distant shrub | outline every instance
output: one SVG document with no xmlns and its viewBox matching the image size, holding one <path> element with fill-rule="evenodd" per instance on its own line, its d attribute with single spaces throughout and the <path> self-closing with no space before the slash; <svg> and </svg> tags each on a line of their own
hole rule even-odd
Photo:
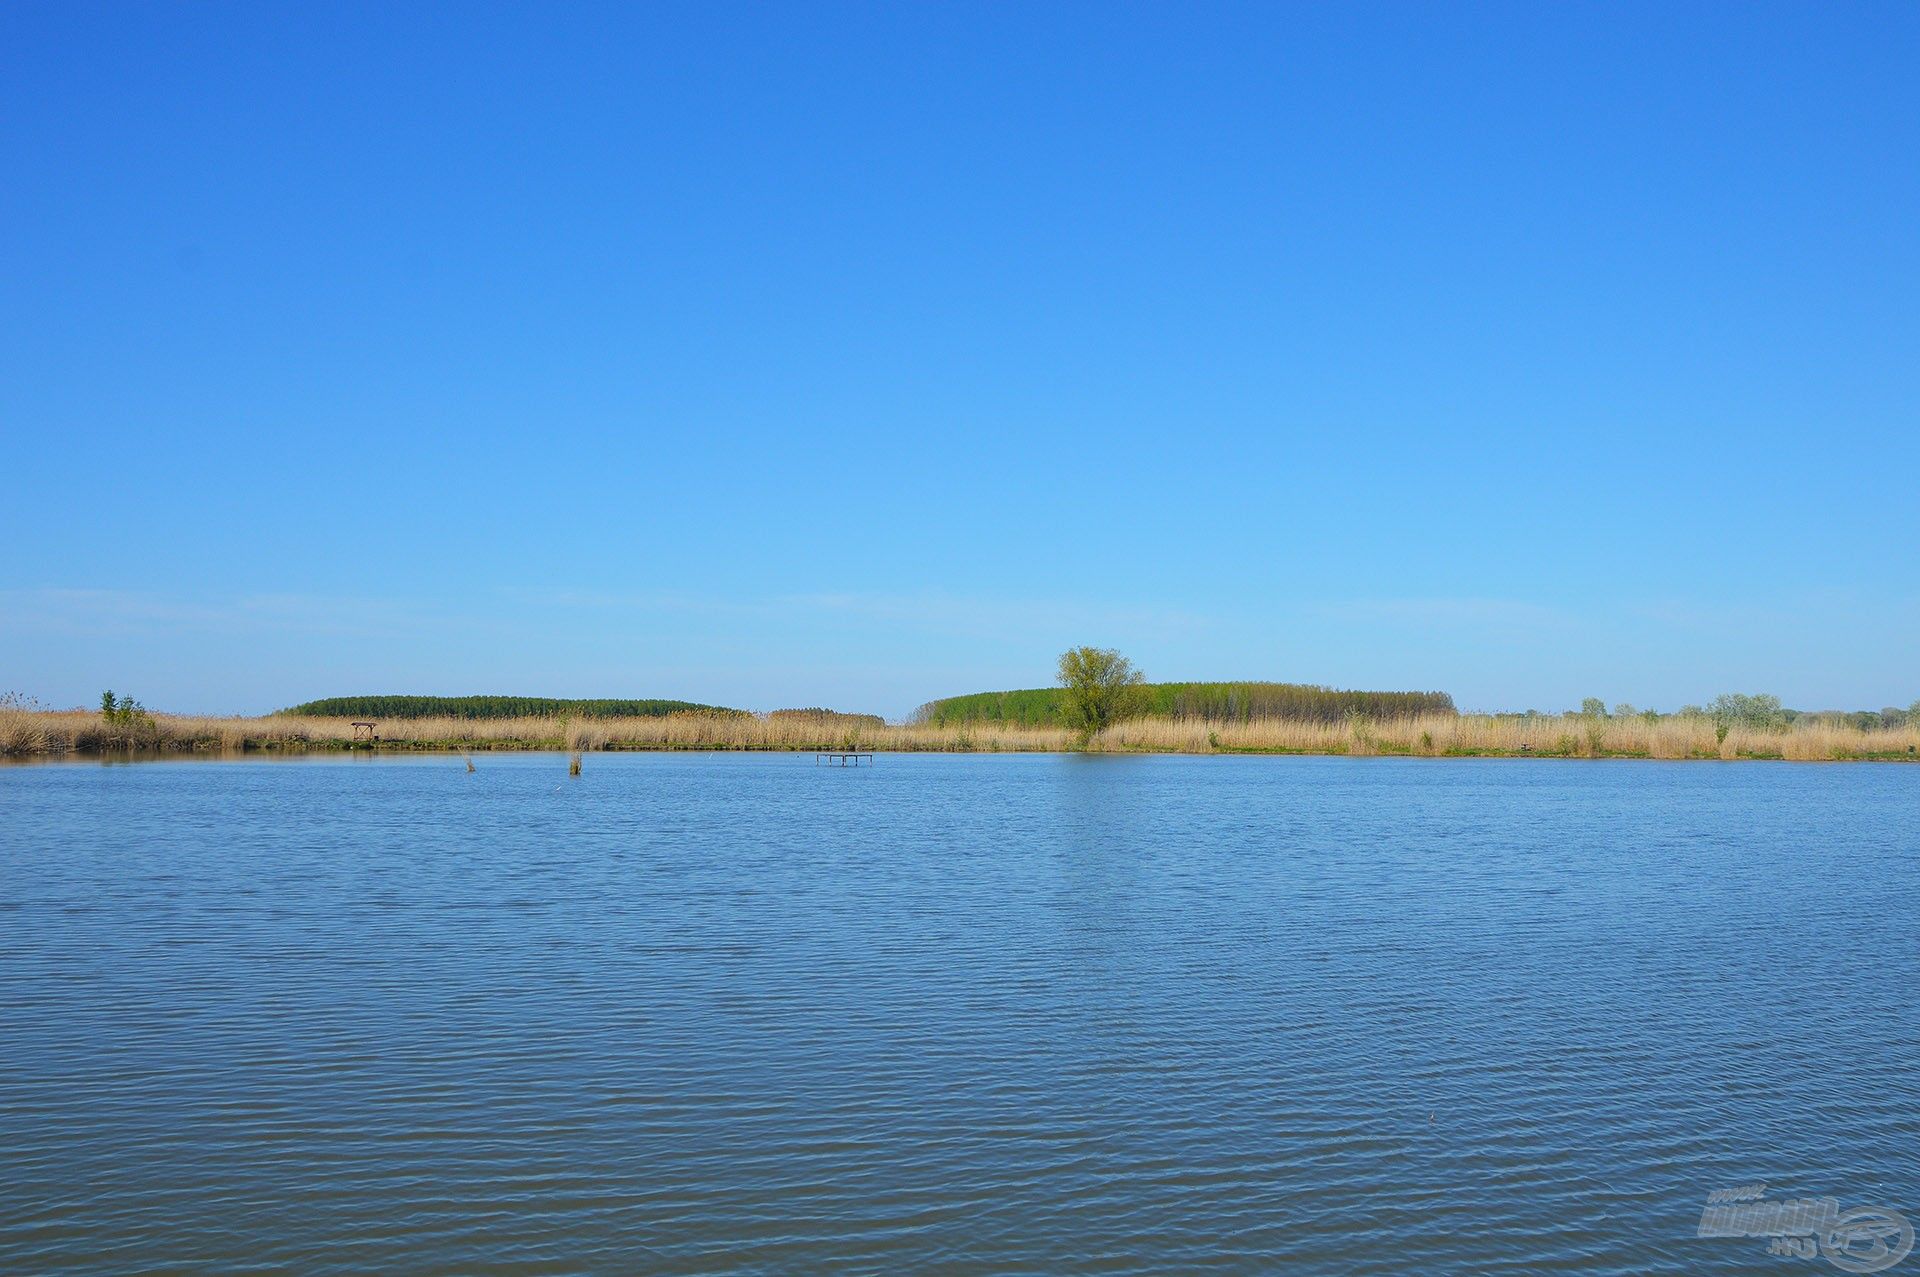
<svg viewBox="0 0 1920 1277">
<path fill-rule="evenodd" d="M 105 739 L 109 745 L 129 746 L 153 743 L 158 737 L 158 727 L 152 716 L 131 696 L 118 698 L 109 690 L 102 693 L 101 716 Z"/>
</svg>

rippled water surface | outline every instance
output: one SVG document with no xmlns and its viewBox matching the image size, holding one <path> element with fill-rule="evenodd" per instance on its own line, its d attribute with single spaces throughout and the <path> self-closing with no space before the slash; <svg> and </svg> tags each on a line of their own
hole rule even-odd
<svg viewBox="0 0 1920 1277">
<path fill-rule="evenodd" d="M 561 757 L 383 758 L 0 768 L 0 1269 L 570 1272 L 1826 1272 L 1825 1261 L 1768 1256 L 1764 1240 L 1695 1237 L 1707 1193 L 1748 1184 L 1920 1214 L 1920 767 L 1600 762 L 883 755 L 871 770 L 816 769 L 810 756 L 593 755 L 572 781 Z"/>
</svg>

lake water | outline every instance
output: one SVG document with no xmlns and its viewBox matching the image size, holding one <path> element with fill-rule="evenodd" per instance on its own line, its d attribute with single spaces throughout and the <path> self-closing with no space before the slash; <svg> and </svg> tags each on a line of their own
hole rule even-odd
<svg viewBox="0 0 1920 1277">
<path fill-rule="evenodd" d="M 444 756 L 0 768 L 0 1270 L 397 1272 L 1832 1273 L 1827 1260 L 1770 1256 L 1764 1239 L 1696 1237 L 1708 1193 L 1747 1185 L 1920 1215 L 1920 767 L 1485 760 L 882 755 L 871 769 L 816 768 L 810 755 L 589 755 L 577 781 L 557 755 L 477 755 L 477 774 Z"/>
</svg>

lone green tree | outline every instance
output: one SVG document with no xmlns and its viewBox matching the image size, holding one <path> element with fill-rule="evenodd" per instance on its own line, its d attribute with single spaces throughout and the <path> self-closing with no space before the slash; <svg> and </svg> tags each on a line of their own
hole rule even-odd
<svg viewBox="0 0 1920 1277">
<path fill-rule="evenodd" d="M 1064 689 L 1061 714 L 1065 725 L 1077 732 L 1083 744 L 1107 726 L 1142 712 L 1145 707 L 1144 675 L 1116 650 L 1082 646 L 1061 654 L 1058 665 L 1058 681 Z"/>
</svg>

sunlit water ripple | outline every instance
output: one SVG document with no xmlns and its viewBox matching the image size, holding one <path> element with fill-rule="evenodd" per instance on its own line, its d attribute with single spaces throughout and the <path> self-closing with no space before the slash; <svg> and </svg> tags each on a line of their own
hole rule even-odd
<svg viewBox="0 0 1920 1277">
<path fill-rule="evenodd" d="M 1766 1254 L 1764 1241 L 1695 1237 L 1707 1193 L 1746 1184 L 1920 1213 L 1919 767 L 1360 759 L 882 756 L 871 770 L 815 769 L 809 756 L 591 756 L 577 781 L 555 755 L 397 758 L 0 768 L 0 1271 L 297 1271 L 1586 1273 L 1836 1271 Z"/>
</svg>

